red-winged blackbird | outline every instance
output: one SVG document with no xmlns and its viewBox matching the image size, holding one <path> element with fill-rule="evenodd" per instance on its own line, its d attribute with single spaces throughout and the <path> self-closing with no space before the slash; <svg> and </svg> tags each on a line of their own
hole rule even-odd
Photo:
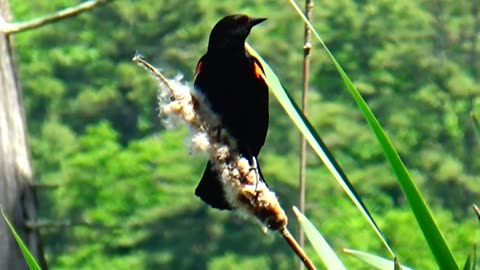
<svg viewBox="0 0 480 270">
<path fill-rule="evenodd" d="M 237 149 L 242 156 L 249 159 L 251 164 L 258 154 L 265 141 L 268 127 L 268 86 L 262 77 L 263 68 L 258 60 L 245 50 L 245 40 L 254 26 L 266 20 L 266 18 L 252 18 L 246 15 L 237 15 L 224 16 L 212 29 L 209 40 L 207 53 L 200 58 L 197 66 L 194 87 L 204 95 L 211 108 L 220 118 L 222 128 L 225 128 L 236 141 Z M 226 199 L 221 181 L 209 160 L 202 178 L 194 193 L 212 207 L 224 210 L 233 209 Z M 264 181 L 259 166 L 257 161 L 257 166 L 260 177 L 260 181 Z"/>
</svg>

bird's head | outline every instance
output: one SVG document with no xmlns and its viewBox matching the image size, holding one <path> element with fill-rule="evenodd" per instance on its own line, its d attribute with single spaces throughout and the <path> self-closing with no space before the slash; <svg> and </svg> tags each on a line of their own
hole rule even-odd
<svg viewBox="0 0 480 270">
<path fill-rule="evenodd" d="M 243 49 L 245 41 L 251 30 L 254 26 L 266 20 L 266 18 L 253 18 L 246 15 L 240 14 L 236 14 L 234 15 L 230 15 L 223 18 L 215 25 L 211 32 L 209 42 L 209 49 L 226 50 L 236 49 L 239 48 Z"/>
</svg>

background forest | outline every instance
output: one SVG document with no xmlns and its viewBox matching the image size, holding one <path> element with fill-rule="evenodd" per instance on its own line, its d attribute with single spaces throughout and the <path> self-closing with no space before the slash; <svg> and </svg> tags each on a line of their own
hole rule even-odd
<svg viewBox="0 0 480 270">
<path fill-rule="evenodd" d="M 155 82 L 130 60 L 137 50 L 171 77 L 181 73 L 191 82 L 198 58 L 205 52 L 210 29 L 224 14 L 241 13 L 270 18 L 252 32 L 248 41 L 271 65 L 294 97 L 300 97 L 303 48 L 303 24 L 288 2 L 275 0 L 209 1 L 142 0 L 134 1 L 119 0 L 80 16 L 17 35 L 15 42 L 24 92 L 30 144 L 37 182 L 58 185 L 57 189 L 39 189 L 40 220 L 73 221 L 74 226 L 52 226 L 42 228 L 44 246 L 51 269 L 143 269 L 293 269 L 298 264 L 294 255 L 276 234 L 265 235 L 256 224 L 225 212 L 211 210 L 192 194 L 203 170 L 206 158 L 189 154 L 185 146 L 187 128 L 166 129 L 158 114 Z M 374 1 L 324 0 L 315 2 L 314 24 L 367 101 L 397 148 L 421 190 L 459 261 L 464 262 L 479 229 L 478 222 L 470 210 L 472 203 L 479 203 L 480 149 L 469 116 L 471 112 L 480 113 L 480 1 L 382 0 Z M 356 187 L 403 263 L 418 269 L 436 269 L 435 264 L 391 171 L 374 137 L 324 52 L 313 43 L 309 118 Z M 308 161 L 307 214 L 335 249 L 353 248 L 387 256 L 386 251 L 362 217 L 313 153 Z M 264 175 L 286 209 L 297 204 L 299 133 L 272 96 L 269 134 L 260 158 Z M 71 0 L 33 1 L 10 0 L 15 20 L 26 20 L 77 3 Z M 370 269 L 364 264 L 343 255 L 350 269 Z M 297 224 L 292 216 L 290 226 L 294 231 Z M 306 250 L 318 262 L 310 248 Z"/>
</svg>

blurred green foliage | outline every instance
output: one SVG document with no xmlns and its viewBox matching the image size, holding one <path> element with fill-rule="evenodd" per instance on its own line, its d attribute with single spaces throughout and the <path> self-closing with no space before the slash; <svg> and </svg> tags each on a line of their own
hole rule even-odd
<svg viewBox="0 0 480 270">
<path fill-rule="evenodd" d="M 249 41 L 268 61 L 294 96 L 300 97 L 303 24 L 286 1 L 260 0 L 225 1 L 119 0 L 89 13 L 17 35 L 15 41 L 24 91 L 30 142 L 37 182 L 61 184 L 57 190 L 39 191 L 40 219 L 65 220 L 91 224 L 62 228 L 43 229 L 45 249 L 52 269 L 184 269 L 292 269 L 296 264 L 293 254 L 277 235 L 264 235 L 254 223 L 207 207 L 192 194 L 203 169 L 205 158 L 189 154 L 186 146 L 188 131 L 183 127 L 167 131 L 158 117 L 155 81 L 130 60 L 137 51 L 172 77 L 180 73 L 191 81 L 197 60 L 205 52 L 210 29 L 223 15 L 241 12 L 270 19 L 252 32 Z M 480 197 L 478 145 L 469 116 L 472 111 L 480 113 L 479 1 L 406 1 L 384 0 L 377 1 L 325 0 L 315 4 L 314 23 L 329 47 L 354 81 L 387 131 L 433 209 L 459 261 L 464 262 L 479 227 L 469 207 Z M 309 117 L 352 180 L 403 263 L 418 269 L 435 269 L 435 264 L 377 143 L 325 54 L 314 44 L 312 57 Z M 308 165 L 307 214 L 337 250 L 346 247 L 387 255 L 373 233 L 317 159 L 311 154 Z M 286 208 L 296 204 L 299 135 L 276 102 L 272 100 L 270 132 L 261 157 L 264 174 Z M 38 1 L 10 0 L 15 20 L 26 20 L 78 3 L 70 0 Z M 353 269 L 369 268 L 345 255 L 346 264 Z M 297 227 L 291 218 L 292 231 Z"/>
</svg>

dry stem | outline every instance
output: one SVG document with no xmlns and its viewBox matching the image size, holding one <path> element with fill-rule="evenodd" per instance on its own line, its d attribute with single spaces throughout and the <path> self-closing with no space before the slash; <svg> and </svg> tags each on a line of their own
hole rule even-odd
<svg viewBox="0 0 480 270">
<path fill-rule="evenodd" d="M 311 31 L 307 24 L 304 27 L 304 45 L 303 49 L 304 53 L 303 66 L 303 80 L 302 103 L 302 110 L 305 115 L 307 114 L 307 105 L 309 85 L 310 59 L 310 55 L 312 47 L 311 44 Z M 300 157 L 299 180 L 299 207 L 301 212 L 304 214 L 305 210 L 306 176 L 307 156 L 307 145 L 305 137 L 301 135 L 300 150 Z M 305 0 L 305 15 L 310 22 L 312 18 L 313 5 L 314 7 L 313 0 Z M 304 235 L 303 231 L 301 227 L 299 227 L 298 236 L 300 247 L 304 248 Z M 299 270 L 303 269 L 302 262 L 299 265 Z"/>
<path fill-rule="evenodd" d="M 279 229 L 279 231 L 283 237 L 294 251 L 299 258 L 308 270 L 316 270 L 316 268 L 306 254 L 293 237 L 289 231 L 285 226 L 284 228 Z"/>
</svg>

